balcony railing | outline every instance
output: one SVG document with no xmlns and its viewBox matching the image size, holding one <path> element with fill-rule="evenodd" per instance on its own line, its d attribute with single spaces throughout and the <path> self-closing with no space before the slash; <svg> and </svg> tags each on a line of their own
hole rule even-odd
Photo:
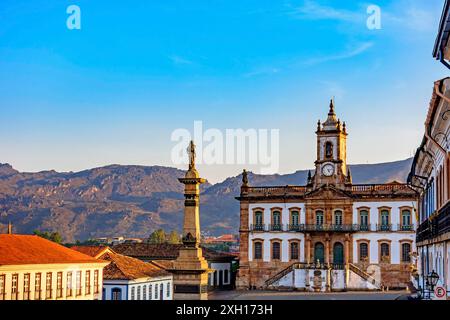
<svg viewBox="0 0 450 320">
<path fill-rule="evenodd" d="M 271 231 L 283 231 L 283 225 L 281 224 L 271 224 L 268 229 Z"/>
<path fill-rule="evenodd" d="M 394 183 L 390 184 L 371 184 L 353 185 L 352 187 L 352 191 L 355 192 L 371 193 L 372 192 L 388 192 L 409 191 L 409 192 L 413 191 L 408 184 Z"/>
<path fill-rule="evenodd" d="M 410 232 L 415 231 L 415 224 L 405 225 L 397 224 L 395 229 L 392 224 L 376 224 L 374 229 L 373 224 L 251 224 L 250 229 L 251 231 L 260 232 L 369 232 L 373 231 L 384 232 L 399 231 Z M 421 230 L 419 226 L 418 233 L 419 234 Z"/>
<path fill-rule="evenodd" d="M 436 237 L 440 236 L 446 233 L 450 232 L 450 201 L 445 206 L 440 209 L 436 217 L 431 220 L 427 220 L 421 223 L 417 229 L 417 234 L 416 241 L 419 242 L 432 239 Z"/>
<path fill-rule="evenodd" d="M 253 231 L 258 231 L 263 232 L 261 231 L 266 231 L 266 229 L 264 224 L 253 224 L 250 226 L 250 230 Z"/>
<path fill-rule="evenodd" d="M 297 195 L 303 195 L 305 194 L 307 190 L 305 186 L 274 186 L 272 187 L 250 187 L 246 188 L 246 193 L 253 196 L 276 196 Z"/>
<path fill-rule="evenodd" d="M 392 231 L 392 225 L 390 224 L 377 224 L 376 226 L 376 230 L 379 231 Z"/>
<path fill-rule="evenodd" d="M 406 225 L 402 224 L 398 224 L 397 227 L 397 231 L 413 231 L 415 230 L 415 226 L 412 224 Z"/>
<path fill-rule="evenodd" d="M 340 225 L 332 224 L 309 224 L 305 225 L 305 231 L 309 231 L 320 232 L 322 231 L 327 232 L 348 232 L 357 231 L 357 225 L 349 224 L 338 224 Z"/>
<path fill-rule="evenodd" d="M 369 224 L 361 224 L 357 225 L 357 231 L 371 231 L 371 225 Z"/>
<path fill-rule="evenodd" d="M 297 232 L 304 231 L 304 224 L 291 224 L 289 225 L 288 226 L 288 230 L 293 232 Z"/>
</svg>

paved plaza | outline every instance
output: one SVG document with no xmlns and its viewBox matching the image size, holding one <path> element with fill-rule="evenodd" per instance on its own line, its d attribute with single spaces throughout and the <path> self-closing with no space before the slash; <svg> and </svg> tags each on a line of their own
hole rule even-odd
<svg viewBox="0 0 450 320">
<path fill-rule="evenodd" d="M 216 291 L 209 295 L 209 300 L 406 300 L 409 293 L 405 291 L 369 292 L 344 292 L 322 293 L 290 292 L 268 291 Z"/>
</svg>

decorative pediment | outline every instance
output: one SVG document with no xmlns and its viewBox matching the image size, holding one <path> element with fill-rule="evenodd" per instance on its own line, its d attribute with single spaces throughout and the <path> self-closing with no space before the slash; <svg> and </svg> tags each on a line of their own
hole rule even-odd
<svg viewBox="0 0 450 320">
<path fill-rule="evenodd" d="M 351 194 L 348 192 L 344 190 L 337 188 L 333 185 L 323 185 L 318 188 L 311 191 L 305 194 L 305 199 L 335 199 L 333 200 L 340 199 L 347 199 L 352 198 Z"/>
</svg>

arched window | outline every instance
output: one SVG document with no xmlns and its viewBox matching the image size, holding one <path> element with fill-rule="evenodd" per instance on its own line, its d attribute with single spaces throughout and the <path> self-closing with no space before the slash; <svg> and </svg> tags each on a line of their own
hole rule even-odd
<svg viewBox="0 0 450 320">
<path fill-rule="evenodd" d="M 131 300 L 135 300 L 135 287 L 132 287 L 131 290 Z"/>
<path fill-rule="evenodd" d="M 332 158 L 333 156 L 333 144 L 330 142 L 326 142 L 325 147 L 325 157 L 328 158 Z"/>
<path fill-rule="evenodd" d="M 114 300 L 122 300 L 122 290 L 119 288 L 113 288 L 111 291 L 111 299 Z"/>
<path fill-rule="evenodd" d="M 369 214 L 367 210 L 360 210 L 360 230 L 363 231 L 368 231 L 369 227 L 368 228 L 369 222 Z"/>
<path fill-rule="evenodd" d="M 324 245 L 320 242 L 319 242 L 315 244 L 314 249 L 314 262 L 318 261 L 317 260 L 321 263 L 324 263 Z"/>
<path fill-rule="evenodd" d="M 344 247 L 342 244 L 342 243 L 337 242 L 334 244 L 333 251 L 333 263 L 336 264 L 343 264 L 344 262 Z"/>
<path fill-rule="evenodd" d="M 299 243 L 297 242 L 291 242 L 290 245 L 290 256 L 291 260 L 298 260 L 299 258 Z"/>
<path fill-rule="evenodd" d="M 168 282 L 166 284 L 166 297 L 169 298 L 170 298 L 171 292 L 171 284 L 172 283 Z"/>
<path fill-rule="evenodd" d="M 343 219 L 342 215 L 342 211 L 338 210 L 336 210 L 334 214 L 334 224 L 340 226 L 342 225 Z"/>
<path fill-rule="evenodd" d="M 390 229 L 390 225 L 389 220 L 390 222 L 389 214 L 390 216 L 389 210 L 385 209 L 382 209 L 380 213 L 380 230 L 383 231 L 389 231 Z"/>
<path fill-rule="evenodd" d="M 403 209 L 401 215 L 401 230 L 404 231 L 408 231 L 412 230 L 411 221 L 411 211 L 408 209 Z"/>
<path fill-rule="evenodd" d="M 323 225 L 324 221 L 324 215 L 323 211 L 319 211 L 321 210 L 317 211 L 316 212 L 316 225 L 321 226 Z"/>
<path fill-rule="evenodd" d="M 263 213 L 260 211 L 256 211 L 255 214 L 255 225 L 262 225 L 263 223 Z"/>
<path fill-rule="evenodd" d="M 299 214 L 299 212 L 295 210 L 294 210 L 292 211 L 291 212 L 291 222 L 293 226 L 298 226 L 300 221 Z"/>
<path fill-rule="evenodd" d="M 254 259 L 262 259 L 262 250 L 263 246 L 262 242 L 258 241 L 254 243 Z"/>
<path fill-rule="evenodd" d="M 410 255 L 411 249 L 411 245 L 408 243 L 403 243 L 402 246 L 402 262 L 409 263 L 411 260 Z"/>
<path fill-rule="evenodd" d="M 359 246 L 359 258 L 360 262 L 366 262 L 368 259 L 368 244 L 366 243 L 360 243 Z"/>
<path fill-rule="evenodd" d="M 272 242 L 272 260 L 280 260 L 281 256 L 281 246 L 280 242 L 276 241 Z"/>
<path fill-rule="evenodd" d="M 381 243 L 380 248 L 380 256 L 381 262 L 389 263 L 390 261 L 390 248 L 388 243 Z"/>
<path fill-rule="evenodd" d="M 272 230 L 276 231 L 280 231 L 281 229 L 281 212 L 279 211 L 273 211 L 272 216 Z"/>
</svg>

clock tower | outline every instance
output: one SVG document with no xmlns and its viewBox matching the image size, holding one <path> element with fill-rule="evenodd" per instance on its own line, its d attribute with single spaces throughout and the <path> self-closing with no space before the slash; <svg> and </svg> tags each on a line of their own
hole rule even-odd
<svg viewBox="0 0 450 320">
<path fill-rule="evenodd" d="M 341 124 L 341 120 L 336 117 L 335 111 L 334 102 L 332 99 L 330 103 L 328 116 L 325 122 L 318 121 L 316 134 L 317 136 L 317 157 L 315 163 L 315 176 L 309 179 L 308 184 L 312 184 L 315 189 L 325 184 L 329 184 L 334 185 L 339 188 L 344 188 L 351 183 L 351 175 L 346 163 L 346 143 L 347 135 L 345 122 Z"/>
</svg>

